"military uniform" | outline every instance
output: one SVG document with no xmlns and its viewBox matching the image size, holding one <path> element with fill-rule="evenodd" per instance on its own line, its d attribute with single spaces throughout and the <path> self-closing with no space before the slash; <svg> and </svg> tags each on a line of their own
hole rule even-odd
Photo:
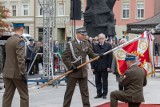
<svg viewBox="0 0 160 107">
<path fill-rule="evenodd" d="M 126 70 L 123 76 L 120 76 L 119 83 L 120 81 L 120 85 L 124 87 L 124 90 L 116 91 L 111 92 L 110 97 L 111 95 L 111 107 L 117 107 L 118 103 L 118 100 L 125 102 L 128 102 L 129 103 L 129 107 L 139 107 L 140 103 L 143 102 L 144 102 L 143 90 L 143 86 L 145 86 L 147 82 L 146 77 L 146 75 L 143 69 L 138 66 L 139 65 L 134 64 L 127 70 Z"/>
<path fill-rule="evenodd" d="M 79 83 L 80 90 L 82 98 L 83 106 L 84 107 L 90 107 L 89 98 L 88 86 L 87 79 L 88 81 L 87 74 L 87 70 L 86 66 L 85 66 L 81 68 L 75 71 L 74 71 L 68 75 L 67 88 L 65 93 L 63 107 L 70 107 L 70 105 L 74 90 L 77 82 Z M 85 40 L 80 43 L 76 40 L 75 40 L 71 42 L 73 47 L 73 50 L 76 56 L 81 56 L 81 60 L 78 61 L 74 63 L 72 63 L 74 60 L 70 47 L 70 44 L 68 43 L 66 48 L 62 55 L 62 58 L 64 63 L 68 69 L 72 69 L 71 68 L 74 64 L 76 67 L 86 62 L 86 56 L 88 55 L 92 58 L 97 56 L 97 54 L 94 54 L 92 50 L 92 47 L 88 41 L 85 41 Z"/>
<path fill-rule="evenodd" d="M 29 107 L 29 103 L 28 88 L 26 81 L 25 74 L 25 43 L 24 41 L 19 35 L 15 34 L 13 36 L 9 38 L 6 42 L 6 47 L 5 45 L 6 51 L 6 58 L 5 65 L 3 71 L 4 81 L 5 87 L 5 91 L 3 97 L 3 102 L 2 107 L 11 107 L 11 105 L 15 90 L 17 88 L 20 95 L 20 107 Z"/>
<path fill-rule="evenodd" d="M 0 76 L 2 72 L 3 62 L 3 56 L 2 51 L 2 47 L 0 45 Z"/>
</svg>

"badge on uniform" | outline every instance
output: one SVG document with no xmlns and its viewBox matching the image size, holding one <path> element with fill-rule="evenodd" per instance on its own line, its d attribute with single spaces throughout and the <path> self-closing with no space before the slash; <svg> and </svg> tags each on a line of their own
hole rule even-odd
<svg viewBox="0 0 160 107">
<path fill-rule="evenodd" d="M 25 46 L 25 42 L 23 41 L 21 41 L 20 44 L 20 46 Z"/>
</svg>

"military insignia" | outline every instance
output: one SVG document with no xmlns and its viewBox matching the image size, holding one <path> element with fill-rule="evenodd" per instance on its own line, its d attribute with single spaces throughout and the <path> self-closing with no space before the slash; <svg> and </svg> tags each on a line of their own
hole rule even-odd
<svg viewBox="0 0 160 107">
<path fill-rule="evenodd" d="M 117 53 L 117 57 L 120 59 L 124 59 L 126 56 L 126 54 L 123 50 L 119 50 Z"/>
<path fill-rule="evenodd" d="M 20 44 L 20 46 L 25 46 L 25 42 L 23 41 L 21 41 Z"/>
<path fill-rule="evenodd" d="M 88 49 L 88 47 L 86 47 L 82 49 L 84 51 Z"/>
<path fill-rule="evenodd" d="M 143 50 L 147 50 L 148 46 L 147 42 L 143 40 L 141 40 L 139 44 L 139 48 Z"/>
</svg>

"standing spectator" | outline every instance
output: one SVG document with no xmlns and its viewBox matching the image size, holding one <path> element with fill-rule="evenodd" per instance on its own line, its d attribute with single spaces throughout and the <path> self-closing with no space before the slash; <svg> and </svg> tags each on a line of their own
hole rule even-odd
<svg viewBox="0 0 160 107">
<path fill-rule="evenodd" d="M 59 56 L 58 58 L 59 50 L 59 42 L 57 41 L 55 41 L 54 46 L 54 66 L 55 72 L 57 72 L 59 68 Z"/>
<path fill-rule="evenodd" d="M 144 101 L 143 90 L 143 86 L 145 86 L 147 84 L 146 75 L 145 71 L 136 64 L 136 56 L 132 54 L 127 54 L 125 60 L 128 67 L 129 68 L 125 71 L 124 75 L 121 75 L 120 77 L 120 81 L 119 79 L 120 85 L 122 85 L 124 88 L 124 90 L 120 90 L 112 91 L 110 95 L 111 104 L 110 107 L 118 107 L 118 100 L 125 102 L 128 102 L 128 107 L 139 107 L 140 103 Z"/>
<path fill-rule="evenodd" d="M 155 45 L 155 56 L 158 55 L 159 57 L 159 53 L 158 44 L 157 42 Z"/>
<path fill-rule="evenodd" d="M 35 74 L 38 74 L 39 72 L 39 63 L 44 63 L 43 62 L 43 58 L 42 60 L 43 56 L 42 58 L 43 55 L 37 55 L 37 57 L 34 64 L 35 68 L 34 66 L 35 70 L 34 68 L 35 72 Z M 36 54 L 39 53 L 43 53 L 43 47 L 41 46 L 41 42 L 39 42 L 37 41 L 35 46 L 35 50 Z M 42 64 L 42 65 L 43 65 L 44 64 Z"/>
<path fill-rule="evenodd" d="M 54 53 L 58 53 L 59 51 L 59 42 L 57 41 L 55 41 L 54 46 Z"/>
<path fill-rule="evenodd" d="M 66 66 L 69 70 L 73 70 L 73 72 L 68 75 L 67 78 L 67 86 L 64 98 L 63 107 L 70 107 L 71 100 L 74 92 L 77 81 L 79 84 L 79 86 L 81 94 L 83 105 L 83 107 L 90 107 L 89 97 L 88 86 L 88 82 L 87 71 L 86 66 L 85 66 L 81 68 L 77 69 L 77 66 L 81 65 L 81 64 L 86 62 L 86 56 L 89 55 L 89 57 L 93 57 L 92 58 L 97 56 L 98 55 L 93 53 L 91 45 L 85 40 L 85 36 L 87 36 L 86 31 L 84 29 L 80 28 L 76 30 L 76 36 L 75 40 L 74 40 L 67 44 L 66 48 L 63 53 L 62 56 L 63 61 Z"/>
<path fill-rule="evenodd" d="M 27 61 L 28 59 L 27 64 L 27 71 L 28 71 L 31 65 L 36 54 L 35 50 L 35 46 L 34 39 L 30 39 L 30 41 L 29 39 L 30 43 L 27 47 L 27 53 L 26 57 L 27 55 Z M 34 66 L 32 66 L 31 71 L 30 69 L 29 75 L 34 75 Z"/>
<path fill-rule="evenodd" d="M 16 87 L 20 95 L 20 107 L 29 107 L 29 100 L 28 89 L 27 80 L 25 74 L 25 42 L 21 36 L 23 33 L 24 28 L 24 24 L 22 23 L 14 23 L 13 26 L 14 26 L 15 34 L 6 41 L 5 50 L 6 48 L 6 58 L 4 67 L 3 71 L 4 83 L 5 87 L 5 91 L 3 97 L 2 107 L 11 107 L 11 105 L 14 95 L 16 89 Z"/>
<path fill-rule="evenodd" d="M 94 70 L 95 76 L 95 80 L 97 91 L 97 96 L 94 98 L 99 98 L 103 97 L 103 99 L 106 99 L 106 97 L 108 93 L 108 72 L 110 71 L 112 60 L 112 53 L 110 53 L 106 55 L 102 58 L 94 62 L 93 66 L 92 66 Z M 106 39 L 105 35 L 101 33 L 101 34 L 98 35 L 98 41 L 100 42 L 93 47 L 94 52 L 98 54 L 102 54 L 112 49 L 112 45 L 111 47 L 110 43 L 106 43 L 105 40 Z"/>
</svg>

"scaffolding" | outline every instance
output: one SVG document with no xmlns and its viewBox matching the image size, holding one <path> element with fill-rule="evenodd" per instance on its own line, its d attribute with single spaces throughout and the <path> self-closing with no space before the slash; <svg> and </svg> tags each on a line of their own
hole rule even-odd
<svg viewBox="0 0 160 107">
<path fill-rule="evenodd" d="M 53 78 L 54 74 L 53 67 L 53 40 L 54 35 L 53 33 L 53 29 L 55 25 L 55 20 L 54 16 L 55 12 L 55 0 L 43 0 L 43 5 L 41 5 L 43 10 L 43 79 L 48 79 L 48 80 Z"/>
</svg>

